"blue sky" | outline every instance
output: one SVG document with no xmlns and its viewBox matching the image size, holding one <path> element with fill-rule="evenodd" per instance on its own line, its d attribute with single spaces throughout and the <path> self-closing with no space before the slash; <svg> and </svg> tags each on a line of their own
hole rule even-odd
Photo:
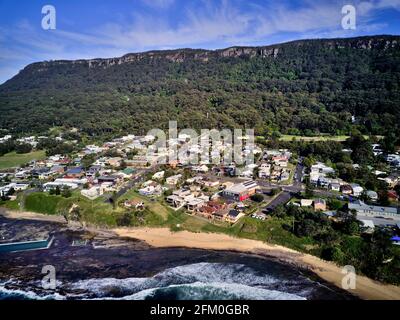
<svg viewBox="0 0 400 320">
<path fill-rule="evenodd" d="M 44 1 L 30 0 L 0 0 L 0 84 L 10 78 L 29 63 L 47 60 L 110 57 L 120 56 L 130 52 L 137 52 L 155 49 L 190 48 L 216 49 L 237 45 L 265 45 L 298 39 L 313 38 L 347 37 L 376 34 L 400 34 L 400 0 L 346 0 L 306 1 L 286 0 L 277 1 L 265 0 L 89 0 L 48 0 Z M 340 9 L 348 3 L 356 7 L 357 19 L 356 30 L 344 30 L 341 25 L 342 14 Z M 53 5 L 56 10 L 57 25 L 55 30 L 45 30 L 40 26 L 43 16 L 41 12 L 44 5 Z"/>
</svg>

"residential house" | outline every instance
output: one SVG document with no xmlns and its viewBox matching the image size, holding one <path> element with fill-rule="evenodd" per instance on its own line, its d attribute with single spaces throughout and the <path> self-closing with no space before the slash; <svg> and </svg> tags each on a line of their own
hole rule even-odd
<svg viewBox="0 0 400 320">
<path fill-rule="evenodd" d="M 209 169 L 207 165 L 199 165 L 201 166 L 196 166 L 192 167 L 192 171 L 196 172 L 197 173 L 206 173 L 210 170 Z"/>
<path fill-rule="evenodd" d="M 379 177 L 378 179 L 384 181 L 388 184 L 390 188 L 394 188 L 394 186 L 398 185 L 396 184 L 400 182 L 399 178 L 399 174 L 391 173 L 388 177 L 384 178 Z"/>
<path fill-rule="evenodd" d="M 375 227 L 373 220 L 359 219 L 359 220 L 362 224 L 362 226 L 361 227 L 364 233 L 372 233 L 374 231 Z"/>
<path fill-rule="evenodd" d="M 301 207 L 308 207 L 312 206 L 313 202 L 313 200 L 311 199 L 301 199 L 300 202 Z"/>
<path fill-rule="evenodd" d="M 351 193 L 356 197 L 357 197 L 361 196 L 364 190 L 360 185 L 355 183 L 351 183 L 350 185 L 352 189 L 353 192 Z"/>
<path fill-rule="evenodd" d="M 53 165 L 52 167 L 51 165 L 50 172 L 52 175 L 63 174 L 65 173 L 65 166 L 59 165 Z"/>
<path fill-rule="evenodd" d="M 144 187 L 143 188 L 139 190 L 139 194 L 146 196 L 159 196 L 162 194 L 163 190 L 161 186 L 157 183 L 153 181 L 150 181 L 150 183 L 145 183 Z"/>
<path fill-rule="evenodd" d="M 233 209 L 231 211 L 230 209 L 228 213 L 225 217 L 225 221 L 229 223 L 236 223 L 240 218 L 244 216 L 244 213 L 241 212 L 237 210 Z"/>
<path fill-rule="evenodd" d="M 329 189 L 333 191 L 340 192 L 340 187 L 341 187 L 340 183 L 331 182 L 329 185 Z"/>
<path fill-rule="evenodd" d="M 152 179 L 156 180 L 160 180 L 164 178 L 165 172 L 166 171 L 160 171 L 156 173 L 152 176 Z"/>
<path fill-rule="evenodd" d="M 288 160 L 289 160 L 287 156 L 283 155 L 277 155 L 279 156 L 274 156 L 272 157 L 272 161 L 274 165 L 286 168 L 288 165 Z"/>
<path fill-rule="evenodd" d="M 52 172 L 50 172 L 50 168 L 44 167 L 45 168 L 40 168 L 32 170 L 31 173 L 32 178 L 37 179 L 43 180 L 48 179 L 52 176 Z"/>
<path fill-rule="evenodd" d="M 199 184 L 205 186 L 203 187 L 212 188 L 216 188 L 220 185 L 220 181 L 216 180 L 208 179 L 202 179 L 199 183 Z"/>
<path fill-rule="evenodd" d="M 119 177 L 115 175 L 111 175 L 107 176 L 106 175 L 102 175 L 97 178 L 97 182 L 98 184 L 109 183 L 113 185 L 116 185 L 119 181 L 120 178 Z"/>
<path fill-rule="evenodd" d="M 85 189 L 81 190 L 81 194 L 87 198 L 91 200 L 94 200 L 100 196 L 103 195 L 104 191 L 104 188 L 100 186 L 94 186 L 89 189 Z"/>
<path fill-rule="evenodd" d="M 61 190 L 62 189 L 71 189 L 73 190 L 78 188 L 79 187 L 78 184 L 72 182 L 60 181 L 53 181 L 55 182 L 51 182 L 45 183 L 43 186 L 43 190 L 46 192 L 50 192 L 48 191 L 54 190 L 58 188 Z"/>
<path fill-rule="evenodd" d="M 378 196 L 377 192 L 376 192 L 372 190 L 368 190 L 367 192 L 366 190 L 366 195 L 369 199 L 373 201 L 377 201 L 378 200 Z"/>
<path fill-rule="evenodd" d="M 336 171 L 332 168 L 328 166 L 323 163 L 319 162 L 315 163 L 317 164 L 311 166 L 310 175 L 310 182 L 315 185 L 318 185 L 320 178 L 324 178 L 327 177 L 328 174 L 332 174 Z"/>
<path fill-rule="evenodd" d="M 282 171 L 280 177 L 280 181 L 288 181 L 290 177 L 290 172 L 285 170 L 286 171 Z"/>
<path fill-rule="evenodd" d="M 30 175 L 30 170 L 23 170 L 16 172 L 14 175 L 14 176 L 16 179 L 20 179 L 20 180 L 28 178 Z"/>
<path fill-rule="evenodd" d="M 16 192 L 25 190 L 29 188 L 30 184 L 29 183 L 25 183 L 19 182 L 21 183 L 11 183 L 7 185 L 1 187 L 1 191 L 2 190 L 0 195 L 3 196 L 9 195 L 8 194 L 9 192 L 13 190 Z"/>
<path fill-rule="evenodd" d="M 315 200 L 314 201 L 314 210 L 317 211 L 326 211 L 327 207 L 326 205 L 326 201 L 323 199 L 317 199 Z"/>
<path fill-rule="evenodd" d="M 179 175 L 176 175 L 166 178 L 166 183 L 169 185 L 177 185 L 181 178 L 182 178 L 182 174 L 177 174 Z"/>
<path fill-rule="evenodd" d="M 224 213 L 223 211 L 228 207 L 225 203 L 222 203 L 214 201 L 208 201 L 207 203 L 196 210 L 197 214 L 198 214 L 208 219 L 212 219 L 221 220 L 223 219 Z"/>
<path fill-rule="evenodd" d="M 120 157 L 114 157 L 112 158 L 108 158 L 106 161 L 106 163 L 110 166 L 115 168 L 120 166 L 123 159 Z"/>
<path fill-rule="evenodd" d="M 86 175 L 88 178 L 92 178 L 96 177 L 97 174 L 101 172 L 102 166 L 100 165 L 93 165 L 87 170 Z"/>
<path fill-rule="evenodd" d="M 260 179 L 268 179 L 270 177 L 271 171 L 271 165 L 268 163 L 262 163 L 259 168 L 259 170 L 258 175 Z"/>
<path fill-rule="evenodd" d="M 346 195 L 351 195 L 353 192 L 353 190 L 351 186 L 347 184 L 344 184 L 346 185 L 342 185 L 340 188 L 341 192 L 342 193 Z"/>
<path fill-rule="evenodd" d="M 70 168 L 66 171 L 65 176 L 71 178 L 77 179 L 81 178 L 85 175 L 84 170 L 82 167 L 72 167 L 74 168 Z"/>
<path fill-rule="evenodd" d="M 132 178 L 132 177 L 135 172 L 135 170 L 131 168 L 125 168 L 125 169 L 117 173 L 119 174 L 117 175 L 121 175 L 123 179 L 128 179 Z"/>
<path fill-rule="evenodd" d="M 132 208 L 136 210 L 142 210 L 146 207 L 143 201 L 139 200 L 132 199 L 134 200 L 127 200 L 124 202 L 124 206 L 127 208 Z"/>
<path fill-rule="evenodd" d="M 188 201 L 186 205 L 187 210 L 191 212 L 194 212 L 203 206 L 209 201 L 209 197 L 207 196 L 203 196 L 201 197 L 193 198 Z"/>
</svg>

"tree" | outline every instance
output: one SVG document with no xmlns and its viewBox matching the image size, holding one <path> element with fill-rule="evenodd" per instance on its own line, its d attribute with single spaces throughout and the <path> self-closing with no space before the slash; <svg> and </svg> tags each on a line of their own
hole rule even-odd
<svg viewBox="0 0 400 320">
<path fill-rule="evenodd" d="M 251 196 L 251 200 L 253 200 L 253 201 L 261 203 L 264 199 L 263 195 L 261 194 L 255 194 Z"/>
<path fill-rule="evenodd" d="M 88 154 L 90 155 L 86 155 L 82 158 L 81 165 L 86 169 L 87 169 L 95 162 L 96 158 L 97 157 L 93 154 Z"/>
<path fill-rule="evenodd" d="M 32 151 L 32 146 L 30 144 L 24 143 L 20 143 L 15 146 L 16 153 L 20 154 L 24 154 L 29 153 Z"/>
<path fill-rule="evenodd" d="M 286 211 L 283 205 L 279 205 L 271 212 L 271 216 L 272 215 L 278 218 L 284 218 L 286 215 Z"/>
<path fill-rule="evenodd" d="M 71 192 L 70 188 L 63 188 L 62 192 L 61 190 L 61 195 L 66 198 L 70 198 L 72 196 L 72 192 Z"/>
<path fill-rule="evenodd" d="M 308 183 L 306 184 L 305 193 L 305 197 L 308 198 L 312 198 L 314 195 L 314 190 L 311 184 L 312 183 Z"/>
<path fill-rule="evenodd" d="M 132 219 L 132 213 L 128 211 L 126 211 L 121 215 L 117 217 L 117 221 L 116 221 L 118 226 L 127 227 L 131 225 Z"/>
</svg>

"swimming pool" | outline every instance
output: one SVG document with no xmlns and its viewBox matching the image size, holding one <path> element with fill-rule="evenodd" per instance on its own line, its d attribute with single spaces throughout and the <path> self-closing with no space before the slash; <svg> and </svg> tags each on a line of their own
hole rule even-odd
<svg viewBox="0 0 400 320">
<path fill-rule="evenodd" d="M 25 251 L 32 250 L 48 249 L 51 245 L 54 237 L 51 236 L 47 239 L 43 240 L 31 241 L 17 242 L 0 244 L 0 253 L 15 252 Z"/>
</svg>

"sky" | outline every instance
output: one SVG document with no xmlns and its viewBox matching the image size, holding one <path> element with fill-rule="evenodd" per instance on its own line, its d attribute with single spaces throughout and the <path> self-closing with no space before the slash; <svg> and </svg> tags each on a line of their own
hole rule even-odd
<svg viewBox="0 0 400 320">
<path fill-rule="evenodd" d="M 117 57 L 132 52 L 139 52 L 157 49 L 194 48 L 215 49 L 233 46 L 258 46 L 279 43 L 298 39 L 346 37 L 381 34 L 400 34 L 400 0 L 306 0 L 302 1 L 294 0 L 145 0 L 18 0 L 0 0 L 0 83 L 4 82 L 15 75 L 28 64 L 40 61 L 66 59 L 66 60 Z M 345 29 L 341 26 L 344 15 L 341 8 L 346 5 L 351 5 L 355 8 L 356 20 L 355 29 Z M 55 8 L 55 29 L 43 29 L 42 21 L 47 15 L 47 10 L 43 15 L 42 8 L 49 4 Z"/>
</svg>

